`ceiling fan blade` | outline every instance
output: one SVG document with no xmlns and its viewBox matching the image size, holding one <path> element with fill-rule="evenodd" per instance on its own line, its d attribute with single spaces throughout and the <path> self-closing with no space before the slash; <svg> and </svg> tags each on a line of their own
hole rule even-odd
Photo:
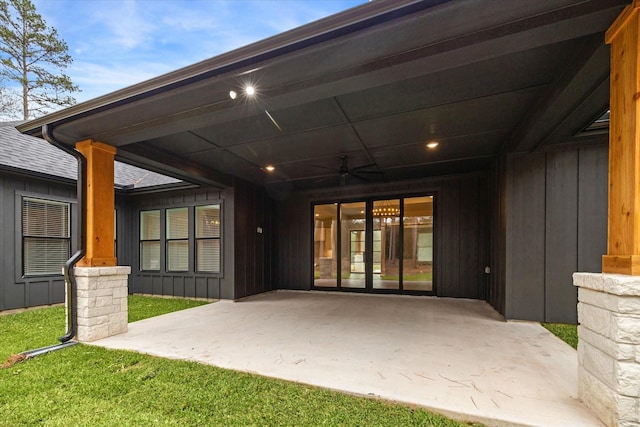
<svg viewBox="0 0 640 427">
<path fill-rule="evenodd" d="M 382 174 L 385 172 L 379 171 L 369 171 L 359 170 L 357 171 L 353 170 L 350 172 L 360 174 Z"/>
<path fill-rule="evenodd" d="M 351 171 L 358 171 L 362 169 L 366 169 L 371 167 L 375 167 L 378 166 L 374 163 L 370 164 L 369 164 L 356 167 L 351 169 Z"/>
</svg>

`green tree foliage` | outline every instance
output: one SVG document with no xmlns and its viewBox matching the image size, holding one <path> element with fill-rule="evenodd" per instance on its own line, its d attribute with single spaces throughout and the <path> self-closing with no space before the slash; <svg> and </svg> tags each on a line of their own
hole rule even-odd
<svg viewBox="0 0 640 427">
<path fill-rule="evenodd" d="M 72 61 L 67 44 L 59 37 L 56 29 L 47 25 L 30 0 L 0 0 L 0 57 L 2 68 L 0 73 L 5 80 L 21 89 L 21 94 L 17 90 L 12 95 L 21 98 L 22 115 L 25 120 L 47 113 L 56 106 L 71 106 L 77 101 L 70 95 L 80 90 L 63 71 Z M 3 94 L 5 98 L 11 95 L 6 89 Z"/>
</svg>

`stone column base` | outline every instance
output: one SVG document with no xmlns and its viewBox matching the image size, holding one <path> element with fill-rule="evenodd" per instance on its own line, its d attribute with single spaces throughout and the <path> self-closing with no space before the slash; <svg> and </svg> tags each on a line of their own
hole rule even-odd
<svg viewBox="0 0 640 427">
<path fill-rule="evenodd" d="M 578 396 L 607 426 L 640 427 L 640 277 L 623 275 L 592 273 L 575 273 L 573 277 L 575 286 L 579 286 L 578 295 L 579 342 L 578 347 Z"/>
<path fill-rule="evenodd" d="M 76 338 L 81 342 L 89 342 L 126 332 L 128 327 L 128 276 L 131 271 L 131 267 L 117 266 L 115 267 L 78 267 L 74 269 L 77 285 L 77 325 Z"/>
</svg>

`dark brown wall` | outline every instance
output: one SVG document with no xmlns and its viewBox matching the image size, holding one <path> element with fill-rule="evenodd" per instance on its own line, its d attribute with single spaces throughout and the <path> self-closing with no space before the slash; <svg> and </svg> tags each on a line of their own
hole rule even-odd
<svg viewBox="0 0 640 427">
<path fill-rule="evenodd" d="M 381 185 L 370 188 L 353 186 L 341 187 L 321 191 L 291 194 L 287 199 L 275 202 L 274 214 L 276 227 L 275 236 L 275 285 L 281 289 L 310 289 L 312 280 L 312 243 L 312 204 L 356 199 L 362 197 L 422 194 L 434 194 L 436 198 L 436 268 L 435 275 L 437 295 L 449 297 L 484 298 L 486 282 L 483 271 L 486 263 L 486 237 L 483 230 L 487 221 L 486 206 L 486 174 L 467 175 Z"/>
<path fill-rule="evenodd" d="M 234 223 L 235 237 L 234 241 L 235 295 L 236 299 L 264 292 L 271 290 L 271 251 L 269 247 L 272 235 L 271 212 L 271 202 L 264 190 L 245 182 L 236 182 L 234 188 Z"/>
<path fill-rule="evenodd" d="M 124 244 L 118 244 L 118 265 L 131 265 L 132 270 L 129 280 L 129 290 L 133 293 L 153 294 L 203 298 L 234 298 L 234 210 L 233 194 L 231 190 L 222 191 L 215 189 L 199 189 L 195 190 L 181 190 L 163 193 L 154 193 L 145 195 L 129 196 L 118 201 L 118 213 L 119 229 L 118 240 Z M 223 237 L 222 235 L 223 267 L 223 274 L 207 274 L 191 272 L 140 272 L 138 254 L 139 228 L 138 223 L 140 210 L 191 206 L 222 202 Z M 165 242 L 161 239 L 161 252 L 165 252 Z"/>
<path fill-rule="evenodd" d="M 487 285 L 486 299 L 500 314 L 505 314 L 505 277 L 506 267 L 505 263 L 506 243 L 506 156 L 501 156 L 495 160 L 491 166 L 487 178 L 489 188 L 486 208 L 488 213 L 487 218 L 488 223 L 485 227 L 487 234 L 487 249 L 490 270 L 489 274 L 484 275 Z"/>
<path fill-rule="evenodd" d="M 486 237 L 482 234 L 480 224 L 485 222 L 486 215 L 484 208 L 486 199 L 485 184 L 484 176 L 476 175 L 442 181 L 438 199 L 437 238 L 436 273 L 437 277 L 436 287 L 437 295 L 445 297 L 483 298 L 486 292 L 485 285 L 484 268 L 487 262 L 485 249 L 486 243 Z"/>
<path fill-rule="evenodd" d="M 573 323 L 577 321 L 576 309 L 577 293 L 572 281 L 572 273 L 578 271 L 601 272 L 601 257 L 606 251 L 607 213 L 607 176 L 608 148 L 603 145 L 597 146 L 510 156 L 507 165 L 507 218 L 505 263 L 506 261 L 505 314 L 507 318 Z"/>
</svg>

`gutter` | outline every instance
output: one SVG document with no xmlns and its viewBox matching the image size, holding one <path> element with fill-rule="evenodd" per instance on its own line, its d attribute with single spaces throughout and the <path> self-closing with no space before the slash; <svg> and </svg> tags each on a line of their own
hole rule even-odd
<svg viewBox="0 0 640 427">
<path fill-rule="evenodd" d="M 77 332 L 77 288 L 74 270 L 75 265 L 85 256 L 86 248 L 86 218 L 85 214 L 86 208 L 85 186 L 87 173 L 86 168 L 86 158 L 79 152 L 55 139 L 53 135 L 53 128 L 48 124 L 42 125 L 42 135 L 47 142 L 75 157 L 78 163 L 77 195 L 77 199 L 79 203 L 78 214 L 79 229 L 77 236 L 77 250 L 65 263 L 63 269 L 66 287 L 66 298 L 67 330 L 64 336 L 58 338 L 60 344 L 27 351 L 20 353 L 21 359 L 26 359 L 51 352 L 77 344 L 78 342 L 73 339 Z"/>
</svg>

